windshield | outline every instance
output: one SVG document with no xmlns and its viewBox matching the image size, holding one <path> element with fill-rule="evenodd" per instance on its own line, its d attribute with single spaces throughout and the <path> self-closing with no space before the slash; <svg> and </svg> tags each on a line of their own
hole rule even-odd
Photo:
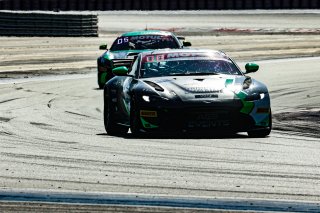
<svg viewBox="0 0 320 213">
<path fill-rule="evenodd" d="M 110 50 L 112 51 L 127 50 L 134 50 L 153 49 L 161 49 L 168 48 L 172 49 L 175 48 L 179 48 L 179 45 L 175 39 L 170 35 L 141 35 L 139 36 L 134 36 L 118 37 L 113 44 Z"/>
<path fill-rule="evenodd" d="M 242 75 L 242 74 L 235 64 L 229 59 L 222 57 L 218 58 L 208 56 L 192 57 L 181 57 L 168 59 L 166 55 L 158 55 L 156 56 L 152 55 L 150 56 L 146 56 L 142 61 L 140 72 L 140 77 L 145 78 L 167 76 L 173 76 L 196 75 L 216 75 L 220 74 L 235 75 Z"/>
</svg>

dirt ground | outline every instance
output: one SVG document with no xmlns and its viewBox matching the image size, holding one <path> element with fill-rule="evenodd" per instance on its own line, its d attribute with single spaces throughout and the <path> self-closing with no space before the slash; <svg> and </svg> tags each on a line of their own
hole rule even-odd
<svg viewBox="0 0 320 213">
<path fill-rule="evenodd" d="M 103 34 L 96 38 L 66 38 L 60 37 L 56 38 L 44 37 L 0 37 L 0 78 L 9 78 L 26 77 L 53 74 L 66 74 L 96 72 L 96 58 L 104 52 L 99 49 L 99 45 L 106 43 L 110 46 L 118 34 Z M 320 56 L 320 37 L 317 35 L 304 35 L 306 34 L 296 35 L 291 34 L 285 35 L 244 35 L 216 34 L 218 35 L 196 36 L 186 36 L 187 40 L 192 42 L 194 48 L 200 48 L 217 49 L 225 52 L 237 61 L 255 61 L 265 59 L 269 59 L 312 56 Z"/>
</svg>

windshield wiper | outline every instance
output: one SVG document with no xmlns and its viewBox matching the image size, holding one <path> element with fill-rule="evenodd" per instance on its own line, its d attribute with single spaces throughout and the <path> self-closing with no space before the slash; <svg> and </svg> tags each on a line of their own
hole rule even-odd
<svg viewBox="0 0 320 213">
<path fill-rule="evenodd" d="M 215 73 L 199 72 L 188 72 L 190 73 L 186 72 L 188 73 L 172 73 L 168 76 L 187 76 L 191 75 L 189 76 L 194 75 L 219 75 L 219 73 Z"/>
</svg>

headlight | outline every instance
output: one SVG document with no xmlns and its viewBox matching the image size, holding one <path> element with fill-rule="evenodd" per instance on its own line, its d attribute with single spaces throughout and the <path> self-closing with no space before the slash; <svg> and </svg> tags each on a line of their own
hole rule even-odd
<svg viewBox="0 0 320 213">
<path fill-rule="evenodd" d="M 142 99 L 147 102 L 150 102 L 150 97 L 148 96 L 142 96 Z"/>
<path fill-rule="evenodd" d="M 153 96 L 143 95 L 142 98 L 143 101 L 150 103 L 154 103 L 164 101 L 170 100 L 168 99 L 163 97 L 157 96 Z"/>
<path fill-rule="evenodd" d="M 245 90 L 249 88 L 252 83 L 252 81 L 251 77 L 246 77 L 246 79 L 244 81 L 243 86 L 243 90 Z"/>
</svg>

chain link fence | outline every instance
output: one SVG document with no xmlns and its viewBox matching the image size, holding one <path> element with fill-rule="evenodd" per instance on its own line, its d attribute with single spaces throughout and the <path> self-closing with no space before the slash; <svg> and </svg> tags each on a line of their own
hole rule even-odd
<svg viewBox="0 0 320 213">
<path fill-rule="evenodd" d="M 259 9 L 320 9 L 320 0 L 0 0 L 0 10 L 34 10 L 57 11 L 59 10 L 64 11 L 71 11 L 98 10 L 102 11 L 113 10 L 222 10 Z"/>
</svg>

